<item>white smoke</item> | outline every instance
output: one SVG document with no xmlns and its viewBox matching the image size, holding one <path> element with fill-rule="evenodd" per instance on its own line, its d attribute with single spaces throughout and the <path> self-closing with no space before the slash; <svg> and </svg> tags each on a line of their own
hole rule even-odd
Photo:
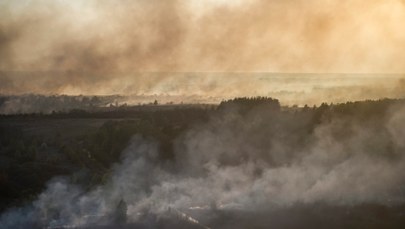
<svg viewBox="0 0 405 229">
<path fill-rule="evenodd" d="M 290 121 L 287 116 L 279 117 L 275 114 L 256 110 L 243 118 L 238 112 L 229 112 L 212 117 L 210 122 L 196 126 L 176 140 L 175 161 L 160 161 L 158 143 L 135 136 L 122 154 L 122 163 L 114 165 L 112 174 L 107 182 L 89 191 L 70 183 L 67 179 L 58 178 L 50 181 L 45 191 L 29 206 L 23 208 L 11 209 L 0 217 L 0 228 L 54 227 L 61 225 L 92 226 L 95 222 L 107 225 L 113 221 L 114 212 L 120 200 L 124 200 L 128 206 L 127 215 L 129 223 L 136 223 L 148 215 L 164 216 L 171 208 L 178 212 L 193 211 L 195 220 L 199 219 L 199 214 L 204 214 L 202 210 L 211 211 L 219 209 L 258 211 L 270 208 L 276 209 L 301 204 L 325 203 L 337 206 L 350 206 L 365 203 L 374 203 L 389 206 L 405 203 L 405 196 L 404 123 L 405 109 L 394 107 L 387 114 L 383 123 L 358 124 L 349 118 L 335 118 L 331 121 L 325 121 L 311 133 L 297 133 L 301 128 L 289 125 Z M 295 139 L 287 135 L 293 132 L 304 139 Z M 340 130 L 345 136 L 336 135 Z"/>
</svg>

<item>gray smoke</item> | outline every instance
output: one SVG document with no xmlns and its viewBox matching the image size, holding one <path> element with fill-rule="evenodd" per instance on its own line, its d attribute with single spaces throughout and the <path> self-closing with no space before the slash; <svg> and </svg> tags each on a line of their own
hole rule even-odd
<svg viewBox="0 0 405 229">
<path fill-rule="evenodd" d="M 45 191 L 30 205 L 23 208 L 10 209 L 0 217 L 0 228 L 21 228 L 65 225 L 90 226 L 97 222 L 107 224 L 111 222 L 117 205 L 122 198 L 128 204 L 127 215 L 129 224 L 143 220 L 148 215 L 163 217 L 172 209 L 181 212 L 193 212 L 195 219 L 199 219 L 206 211 L 227 210 L 238 210 L 259 212 L 263 209 L 279 209 L 301 204 L 325 203 L 335 206 L 351 206 L 366 203 L 373 203 L 388 206 L 403 204 L 405 200 L 405 162 L 404 158 L 405 120 L 405 106 L 392 106 L 380 123 L 369 122 L 363 123 L 351 117 L 336 117 L 331 120 L 325 120 L 311 133 L 300 132 L 308 121 L 304 119 L 293 125 L 290 119 L 294 117 L 266 111 L 259 108 L 253 110 L 243 117 L 237 110 L 229 110 L 213 116 L 208 123 L 199 125 L 189 130 L 176 140 L 175 161 L 161 161 L 158 156 L 159 148 L 157 143 L 135 135 L 122 154 L 122 162 L 113 166 L 111 177 L 103 184 L 91 190 L 86 190 L 71 183 L 68 179 L 56 178 L 49 183 Z"/>
</svg>

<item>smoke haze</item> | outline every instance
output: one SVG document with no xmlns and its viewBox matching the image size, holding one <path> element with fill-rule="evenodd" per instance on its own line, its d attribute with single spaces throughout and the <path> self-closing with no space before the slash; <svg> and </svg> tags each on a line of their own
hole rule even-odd
<svg viewBox="0 0 405 229">
<path fill-rule="evenodd" d="M 370 222 L 380 225 L 403 223 L 405 201 L 405 109 L 403 100 L 386 100 L 357 102 L 334 105 L 321 104 L 373 99 L 405 97 L 405 0 L 147 0 L 0 0 L 0 112 L 2 120 L 1 156 L 3 160 L 0 181 L 7 185 L 6 210 L 0 214 L 0 228 L 59 228 L 63 227 L 106 228 L 117 225 L 117 206 L 121 206 L 127 218 L 124 227 L 159 228 L 159 222 L 177 220 L 171 228 L 181 228 L 177 223 L 183 221 L 201 228 L 267 228 L 269 224 L 283 229 L 283 220 L 298 224 L 303 221 L 290 219 L 296 209 L 305 209 L 295 215 L 306 219 L 306 209 L 319 212 L 318 217 L 334 223 L 336 228 L 347 228 L 351 217 L 363 226 Z M 17 193 L 18 184 L 37 187 L 44 184 L 31 177 L 46 177 L 77 168 L 84 168 L 68 177 L 52 177 L 44 190 L 29 189 Z M 384 222 L 370 221 L 369 206 L 389 209 Z M 229 106 L 191 105 L 186 103 L 215 103 L 235 97 L 256 97 L 228 102 Z M 95 175 L 85 188 L 75 179 L 83 174 Z M 40 139 L 40 133 L 47 133 L 50 139 L 57 139 L 49 146 Z M 263 101 L 277 104 L 277 110 L 263 105 Z M 52 164 L 53 160 L 61 162 L 53 170 L 44 166 Z M 25 176 L 33 171 L 46 171 L 38 176 Z M 24 206 L 14 200 L 30 202 Z"/>
<path fill-rule="evenodd" d="M 371 92 L 384 98 L 384 86 L 379 85 L 379 80 L 387 78 L 387 73 L 404 73 L 404 53 L 405 34 L 402 23 L 405 19 L 405 5 L 401 0 L 373 1 L 356 0 L 346 1 L 274 1 L 255 0 L 245 1 L 197 1 L 160 1 L 156 0 L 118 1 L 38 1 L 22 0 L 14 1 L 2 0 L 0 4 L 0 89 L 2 93 L 14 94 L 29 93 L 50 94 L 55 93 L 78 94 L 130 94 L 153 93 L 188 94 L 191 90 L 209 97 L 212 93 L 223 96 L 245 96 L 250 88 L 260 87 L 261 82 L 253 80 L 245 88 L 247 79 L 255 72 L 308 73 L 320 73 L 319 80 L 327 77 L 323 73 L 350 73 L 343 78 L 358 79 L 353 73 L 378 74 L 363 81 L 362 87 L 372 83 Z M 203 73 L 199 79 L 175 72 L 220 72 L 205 78 Z M 230 72 L 246 72 L 246 77 L 223 77 Z M 272 83 L 277 87 L 283 87 L 289 80 Z M 346 94 L 344 90 L 337 90 L 333 98 Z M 297 79 L 298 84 L 308 81 L 303 77 Z M 293 91 L 305 90 L 299 84 Z M 221 87 L 231 82 L 232 89 Z M 356 97 L 366 97 L 369 90 Z M 165 74 L 149 74 L 144 72 L 162 72 Z M 177 82 L 172 88 L 167 82 Z M 299 95 L 292 93 L 291 100 Z M 276 76 L 283 79 L 283 74 Z M 319 83 L 311 86 L 318 87 Z"/>
</svg>

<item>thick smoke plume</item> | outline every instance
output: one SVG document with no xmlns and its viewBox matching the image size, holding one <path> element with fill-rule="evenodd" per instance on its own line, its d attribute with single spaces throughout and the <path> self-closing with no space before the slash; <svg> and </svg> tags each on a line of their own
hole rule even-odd
<svg viewBox="0 0 405 229">
<path fill-rule="evenodd" d="M 372 1 L 358 0 L 332 1 L 302 0 L 290 1 L 262 0 L 236 1 L 226 0 L 201 2 L 197 0 L 185 1 L 142 0 L 130 1 L 124 0 L 80 1 L 20 0 L 16 1 L 2 0 L 0 6 L 0 93 L 57 93 L 80 94 L 175 93 L 186 94 L 193 89 L 186 85 L 199 85 L 201 81 L 179 76 L 173 72 L 260 72 L 355 73 L 404 73 L 403 62 L 405 55 L 401 48 L 405 40 L 405 34 L 402 23 L 405 19 L 405 8 L 402 0 Z M 235 96 L 234 90 L 241 92 L 237 96 L 247 95 L 245 80 L 239 78 L 232 88 L 221 89 L 220 85 L 226 85 L 230 79 L 219 74 L 205 82 L 197 91 L 206 95 L 219 94 L 226 96 Z M 148 75 L 140 72 L 166 72 L 167 74 Z M 179 86 L 175 89 L 165 82 L 179 82 Z M 251 82 L 252 86 L 260 86 L 262 82 Z M 379 79 L 387 77 L 380 74 Z"/>
<path fill-rule="evenodd" d="M 155 221 L 169 216 L 174 212 L 197 225 L 214 226 L 206 214 L 220 214 L 221 211 L 260 212 L 270 209 L 284 209 L 298 205 L 325 204 L 332 206 L 354 206 L 364 204 L 377 204 L 385 206 L 392 206 L 403 204 L 405 200 L 404 120 L 405 107 L 394 104 L 377 123 L 372 119 L 363 122 L 352 116 L 333 117 L 330 121 L 324 119 L 313 131 L 308 133 L 305 128 L 311 117 L 293 121 L 294 114 L 288 115 L 258 107 L 244 114 L 240 113 L 238 107 L 229 107 L 213 116 L 208 123 L 198 125 L 188 130 L 176 140 L 175 157 L 174 161 L 162 161 L 159 157 L 159 148 L 156 142 L 135 135 L 122 154 L 122 162 L 113 167 L 113 173 L 106 183 L 91 190 L 86 190 L 70 183 L 68 179 L 56 178 L 49 182 L 46 190 L 30 205 L 24 208 L 12 209 L 3 214 L 0 219 L 0 228 L 55 227 L 63 225 L 92 226 L 96 223 L 108 225 L 114 221 L 114 212 L 122 199 L 127 203 L 127 222 L 134 224 L 141 222 L 144 227 L 151 226 Z"/>
</svg>

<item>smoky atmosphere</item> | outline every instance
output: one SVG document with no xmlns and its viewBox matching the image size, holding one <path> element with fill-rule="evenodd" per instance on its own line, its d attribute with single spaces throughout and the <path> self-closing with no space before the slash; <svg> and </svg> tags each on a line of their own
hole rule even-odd
<svg viewBox="0 0 405 229">
<path fill-rule="evenodd" d="M 405 0 L 187 0 L 0 0 L 0 229 L 97 229 L 208 228 L 212 229 L 267 228 L 405 228 L 405 64 Z"/>
</svg>

